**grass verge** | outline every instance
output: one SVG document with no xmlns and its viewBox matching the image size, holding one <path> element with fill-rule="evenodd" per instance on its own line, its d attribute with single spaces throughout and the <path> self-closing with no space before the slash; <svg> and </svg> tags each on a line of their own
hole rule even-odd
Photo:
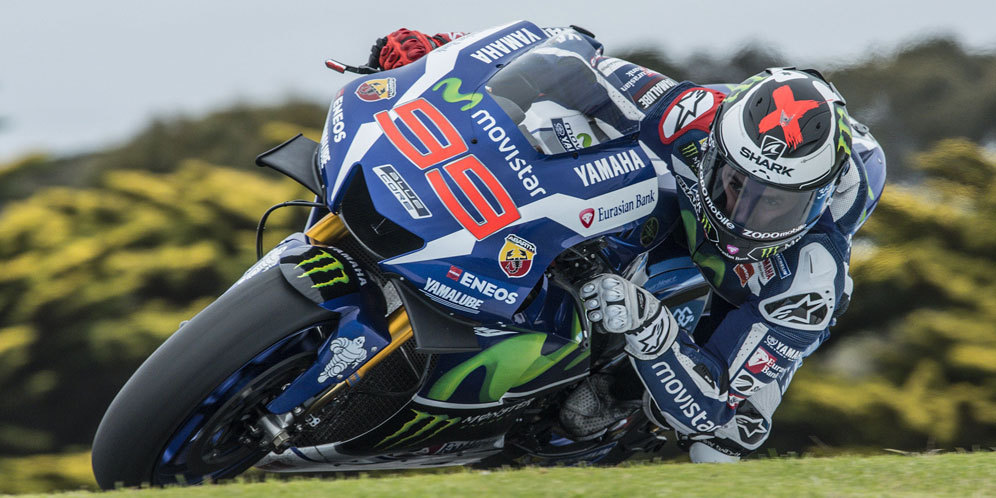
<svg viewBox="0 0 996 498">
<path fill-rule="evenodd" d="M 461 471 L 452 473 L 339 479 L 298 478 L 260 482 L 240 482 L 184 488 L 120 490 L 104 494 L 109 498 L 139 497 L 146 498 L 240 496 L 251 497 L 310 496 L 471 496 L 478 498 L 497 496 L 599 496 L 704 496 L 762 494 L 766 497 L 789 496 L 850 496 L 854 495 L 951 496 L 996 496 L 996 451 L 937 455 L 812 458 L 772 458 L 752 460 L 733 465 L 701 465 L 648 463 L 610 468 L 581 467 L 563 468 L 533 468 L 492 471 Z M 94 496 L 89 491 L 63 493 L 58 496 Z"/>
</svg>

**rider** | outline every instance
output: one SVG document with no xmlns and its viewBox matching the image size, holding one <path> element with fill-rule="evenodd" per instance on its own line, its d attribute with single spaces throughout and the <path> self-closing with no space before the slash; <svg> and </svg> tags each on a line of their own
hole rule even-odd
<svg viewBox="0 0 996 498">
<path fill-rule="evenodd" d="M 583 285 L 580 291 L 589 318 L 601 332 L 624 334 L 630 359 L 644 386 L 642 405 L 649 418 L 663 428 L 674 429 L 695 462 L 735 461 L 758 448 L 769 436 L 772 415 L 798 366 L 829 336 L 829 328 L 848 306 L 852 284 L 848 271 L 852 236 L 874 208 L 880 193 L 869 187 L 868 170 L 875 167 L 876 178 L 884 178 L 884 154 L 866 127 L 849 117 L 841 94 L 817 71 L 788 68 L 770 68 L 729 89 L 676 81 L 620 59 L 600 57 L 592 62 L 602 72 L 637 75 L 663 89 L 649 97 L 627 93 L 645 112 L 638 129 L 641 143 L 666 161 L 677 182 L 688 251 L 714 292 L 710 313 L 692 336 L 649 291 L 618 275 L 604 274 Z M 619 399 L 608 378 L 596 376 L 569 395 L 561 415 L 562 425 L 579 439 L 599 432 L 632 411 L 632 403 Z M 384 69 L 399 67 L 460 36 L 459 32 L 430 36 L 403 28 L 376 42 L 369 65 Z M 592 44 L 601 47 L 585 31 L 579 30 Z"/>
</svg>

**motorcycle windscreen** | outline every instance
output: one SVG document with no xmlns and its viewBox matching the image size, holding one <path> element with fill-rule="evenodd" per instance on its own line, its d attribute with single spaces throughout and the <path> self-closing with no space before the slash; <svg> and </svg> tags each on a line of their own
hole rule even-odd
<svg viewBox="0 0 996 498">
<path fill-rule="evenodd" d="M 549 39 L 501 69 L 487 82 L 485 89 L 517 126 L 522 135 L 538 150 L 547 155 L 571 152 L 594 146 L 636 131 L 642 114 L 617 89 L 618 84 L 596 70 L 590 63 L 597 58 L 594 46 L 571 30 L 561 35 Z"/>
</svg>

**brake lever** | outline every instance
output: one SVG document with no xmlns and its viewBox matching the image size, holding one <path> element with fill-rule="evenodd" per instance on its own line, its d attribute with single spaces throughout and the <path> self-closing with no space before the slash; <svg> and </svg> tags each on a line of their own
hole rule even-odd
<svg viewBox="0 0 996 498">
<path fill-rule="evenodd" d="M 366 65 L 356 66 L 350 66 L 339 62 L 333 59 L 329 59 L 324 62 L 327 67 L 340 73 L 350 72 L 358 74 L 373 74 L 381 71 L 380 69 L 371 67 Z"/>
</svg>

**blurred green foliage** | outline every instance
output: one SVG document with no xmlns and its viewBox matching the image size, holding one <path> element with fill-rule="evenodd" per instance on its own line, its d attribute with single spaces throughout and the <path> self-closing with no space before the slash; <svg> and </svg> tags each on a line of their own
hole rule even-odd
<svg viewBox="0 0 996 498">
<path fill-rule="evenodd" d="M 252 166 L 254 156 L 301 131 L 317 141 L 324 107 L 293 101 L 274 108 L 237 107 L 202 118 L 157 121 L 124 146 L 97 153 L 59 159 L 36 154 L 0 168 L 0 454 L 13 455 L 66 452 L 89 443 L 107 404 L 132 371 L 164 338 L 223 291 L 253 260 L 256 219 L 270 204 L 311 195 L 291 181 Z M 777 416 L 769 446 L 784 451 L 815 445 L 895 447 L 909 449 L 996 444 L 996 240 L 996 160 L 979 145 L 996 137 L 990 116 L 996 112 L 996 58 L 968 53 L 947 40 L 933 40 L 899 53 L 834 70 L 832 78 L 848 99 L 852 113 L 867 123 L 886 148 L 891 182 L 877 210 L 856 239 L 851 266 L 856 297 L 830 339 L 797 375 Z M 633 53 L 625 56 L 670 75 L 702 81 L 739 81 L 766 66 L 792 63 L 760 48 L 750 47 L 730 59 L 678 64 L 655 52 Z M 271 217 L 271 232 L 281 234 L 300 228 L 304 213 L 282 210 Z M 43 464 L 0 461 L 0 475 L 34 466 L 40 475 L 62 456 L 53 456 Z M 62 477 L 65 487 L 79 486 L 73 471 Z M 79 470 L 78 455 L 64 468 Z"/>
<path fill-rule="evenodd" d="M 194 123 L 157 124 L 120 150 L 54 163 L 33 157 L 4 170 L 5 176 L 25 185 L 40 182 L 80 163 L 91 173 L 50 183 L 66 185 L 42 187 L 23 199 L 14 191 L 0 210 L 0 390 L 0 453 L 33 453 L 62 450 L 69 445 L 88 444 L 108 402 L 139 363 L 180 324 L 212 301 L 254 261 L 255 229 L 259 215 L 271 205 L 295 198 L 313 198 L 304 188 L 276 173 L 245 164 L 239 169 L 211 163 L 201 157 L 219 157 L 223 148 L 231 151 L 227 159 L 251 160 L 254 155 L 303 130 L 317 139 L 318 132 L 308 127 L 321 120 L 322 110 L 293 104 L 284 108 L 225 112 Z M 302 226 L 305 211 L 278 210 L 271 218 L 268 228 L 281 235 Z M 163 147 L 170 145 L 155 162 L 143 157 L 142 146 Z M 199 133 L 213 135 L 220 143 L 198 137 Z"/>
<path fill-rule="evenodd" d="M 859 234 L 851 259 L 851 273 L 855 282 L 854 300 L 824 348 L 830 352 L 815 355 L 814 364 L 801 368 L 776 419 L 781 425 L 776 437 L 791 446 L 791 435 L 815 435 L 829 445 L 874 444 L 918 450 L 930 445 L 945 447 L 996 444 L 996 307 L 996 157 L 966 139 L 948 139 L 916 157 L 916 168 L 926 176 L 919 186 L 889 185 L 876 211 Z"/>
<path fill-rule="evenodd" d="M 46 493 L 71 490 L 89 490 L 96 491 L 98 487 L 92 473 L 89 452 L 79 450 L 53 455 L 36 455 L 14 458 L 0 458 L 0 494 Z"/>
</svg>

